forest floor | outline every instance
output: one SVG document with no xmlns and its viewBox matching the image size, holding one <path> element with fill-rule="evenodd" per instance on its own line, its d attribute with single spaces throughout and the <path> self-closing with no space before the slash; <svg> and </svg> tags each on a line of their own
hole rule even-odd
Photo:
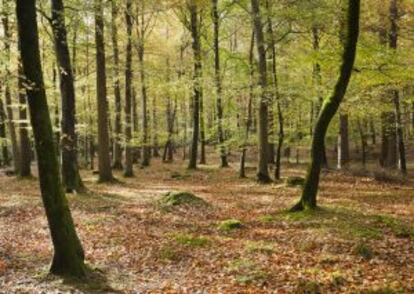
<svg viewBox="0 0 414 294">
<path fill-rule="evenodd" d="M 220 169 L 215 165 L 203 165 L 196 171 L 187 171 L 183 160 L 173 164 L 163 164 L 154 159 L 151 168 L 135 170 L 135 178 L 125 179 L 119 172 L 115 175 L 121 182 L 114 184 L 97 184 L 95 175 L 88 171 L 81 172 L 90 192 L 86 195 L 68 195 L 74 219 L 86 253 L 86 260 L 95 273 L 88 281 L 63 280 L 46 274 L 52 255 L 51 243 L 36 179 L 19 180 L 14 177 L 0 176 L 0 293 L 112 293 L 140 293 L 144 292 L 193 293 L 260 293 L 276 290 L 281 293 L 414 293 L 414 185 L 412 180 L 404 183 L 378 181 L 370 177 L 334 171 L 324 173 L 319 196 L 321 207 L 317 212 L 291 214 L 286 211 L 299 198 L 300 188 L 288 186 L 282 182 L 269 185 L 258 185 L 254 180 L 254 167 L 248 169 L 249 179 L 238 179 L 236 162 L 229 169 Z M 156 202 L 168 191 L 189 191 L 205 200 L 210 205 L 198 206 L 188 205 L 166 209 Z M 305 165 L 284 165 L 283 176 L 304 175 Z"/>
</svg>

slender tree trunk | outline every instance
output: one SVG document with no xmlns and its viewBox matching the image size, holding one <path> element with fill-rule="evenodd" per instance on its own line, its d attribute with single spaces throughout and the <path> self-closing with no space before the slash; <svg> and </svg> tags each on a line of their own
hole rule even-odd
<svg viewBox="0 0 414 294">
<path fill-rule="evenodd" d="M 132 122 L 131 118 L 132 110 L 132 59 L 132 15 L 131 17 L 132 10 L 131 8 L 132 4 L 131 0 L 127 0 L 127 5 L 125 15 L 127 34 L 126 62 L 125 65 L 126 66 L 125 73 L 125 145 L 125 162 L 124 177 L 133 177 L 133 158 L 131 142 L 132 136 Z"/>
<path fill-rule="evenodd" d="M 6 129 L 6 119 L 7 121 L 6 114 L 4 109 L 4 105 L 3 100 L 0 96 L 0 144 L 1 148 L 2 160 L 1 164 L 4 166 L 8 166 L 10 162 L 7 144 Z"/>
<path fill-rule="evenodd" d="M 205 130 L 204 103 L 203 90 L 201 87 L 200 92 L 199 110 L 200 130 L 200 159 L 199 163 L 202 164 L 206 164 L 206 139 Z"/>
<path fill-rule="evenodd" d="M 279 90 L 279 86 L 277 70 L 277 62 L 276 45 L 274 37 L 273 24 L 272 19 L 270 13 L 270 8 L 269 1 L 267 0 L 266 4 L 268 12 L 268 30 L 269 34 L 271 55 L 272 63 L 272 75 L 274 96 L 276 99 L 276 105 L 278 121 L 278 143 L 276 151 L 275 172 L 275 179 L 279 180 L 281 176 L 281 154 L 284 141 L 284 119 L 282 111 L 281 103 L 281 99 Z"/>
<path fill-rule="evenodd" d="M 138 48 L 138 56 L 140 72 L 141 84 L 142 106 L 142 128 L 143 136 L 142 140 L 143 148 L 143 155 L 141 163 L 142 166 L 145 167 L 150 165 L 151 153 L 151 148 L 149 140 L 149 128 L 148 105 L 148 98 L 147 93 L 146 78 L 144 64 L 144 47 L 143 40 L 140 38 Z"/>
<path fill-rule="evenodd" d="M 173 142 L 174 128 L 175 118 L 177 110 L 177 101 L 174 102 L 174 108 L 173 105 L 172 100 L 169 92 L 167 95 L 167 99 L 166 118 L 168 138 L 165 144 L 163 155 L 163 162 L 172 162 L 173 160 L 173 147 L 174 149 Z M 167 82 L 170 82 L 170 62 L 168 57 L 166 62 L 167 70 Z"/>
<path fill-rule="evenodd" d="M 77 139 L 75 127 L 76 121 L 75 91 L 73 74 L 68 45 L 67 34 L 65 23 L 65 19 L 64 8 L 62 0 L 51 0 L 52 14 L 51 24 L 52 24 L 55 46 L 55 48 L 59 69 L 62 115 L 61 127 L 62 133 L 61 139 L 62 161 L 62 178 L 67 193 L 77 192 L 81 192 L 85 189 L 80 176 L 79 172 L 77 154 Z"/>
<path fill-rule="evenodd" d="M 9 26 L 8 11 L 10 7 L 10 3 L 9 0 L 3 0 L 3 6 L 6 11 L 2 16 L 3 29 L 6 60 L 6 72 L 5 93 L 5 97 L 7 116 L 7 124 L 12 147 L 13 159 L 14 171 L 17 175 L 19 173 L 20 159 L 19 149 L 17 139 L 14 120 L 13 111 L 12 107 L 13 103 L 10 88 L 10 78 L 11 74 L 9 66 L 10 66 L 11 54 L 10 48 L 11 44 L 11 34 Z"/>
<path fill-rule="evenodd" d="M 20 147 L 20 160 L 19 177 L 31 177 L 31 159 L 32 155 L 27 120 L 28 120 L 27 113 L 27 104 L 24 85 L 24 75 L 23 70 L 19 64 L 18 90 L 19 88 L 19 113 L 20 123 L 19 127 Z"/>
<path fill-rule="evenodd" d="M 371 139 L 372 145 L 376 145 L 376 139 L 377 135 L 374 121 L 372 117 L 371 116 L 369 120 L 369 124 Z"/>
<path fill-rule="evenodd" d="M 242 152 L 240 161 L 239 178 L 246 178 L 245 167 L 247 148 L 247 144 L 249 139 L 249 135 L 252 123 L 253 116 L 252 112 L 254 95 L 254 63 L 253 61 L 254 57 L 255 31 L 253 28 L 252 32 L 249 50 L 249 76 L 250 80 L 249 85 L 249 96 L 247 110 L 247 116 L 245 133 L 244 142 L 242 148 Z"/>
<path fill-rule="evenodd" d="M 398 89 L 391 90 L 392 98 L 395 110 L 396 126 L 396 131 L 398 149 L 399 161 L 399 168 L 402 174 L 407 175 L 406 157 L 404 137 L 404 132 L 401 114 L 400 103 L 400 97 Z M 397 0 L 391 0 L 390 9 L 390 21 L 391 25 L 390 32 L 390 41 L 389 39 L 390 49 L 397 50 L 398 38 L 398 5 Z"/>
<path fill-rule="evenodd" d="M 361 161 L 364 169 L 366 167 L 366 163 L 367 143 L 366 133 L 365 133 L 363 125 L 360 119 L 358 119 L 357 123 L 361 141 Z"/>
<path fill-rule="evenodd" d="M 266 53 L 262 19 L 259 2 L 258 0 L 251 0 L 252 10 L 252 15 L 255 32 L 259 62 L 259 83 L 261 90 L 261 95 L 259 109 L 259 135 L 258 133 L 259 148 L 258 163 L 257 180 L 262 183 L 267 183 L 271 182 L 268 170 L 268 112 L 269 94 L 267 82 L 267 76 Z"/>
<path fill-rule="evenodd" d="M 106 76 L 105 43 L 104 45 L 104 25 L 102 0 L 95 0 L 95 30 L 96 52 L 96 71 L 97 87 L 96 85 L 97 93 L 98 117 L 98 152 L 99 174 L 99 181 L 104 182 L 113 181 L 109 148 L 108 117 L 108 104 L 107 99 Z"/>
<path fill-rule="evenodd" d="M 157 115 L 157 107 L 156 98 L 155 94 L 152 98 L 152 133 L 153 141 L 152 139 L 153 145 L 153 157 L 158 157 L 160 156 L 159 152 L 158 133 L 157 128 L 158 124 Z"/>
<path fill-rule="evenodd" d="M 338 145 L 338 158 L 337 165 L 338 169 L 341 169 L 346 166 L 349 162 L 349 149 L 348 128 L 348 115 L 346 114 L 340 114 L 339 117 L 339 124 Z"/>
<path fill-rule="evenodd" d="M 228 167 L 227 153 L 225 145 L 223 127 L 223 117 L 222 94 L 222 79 L 221 75 L 220 52 L 219 34 L 220 26 L 220 22 L 218 10 L 218 0 L 212 0 L 212 13 L 214 36 L 214 47 L 215 79 L 216 92 L 217 114 L 217 122 L 218 140 L 220 151 L 220 157 L 221 161 L 220 163 L 220 167 Z"/>
<path fill-rule="evenodd" d="M 121 116 L 122 109 L 121 102 L 120 73 L 119 64 L 118 32 L 117 26 L 118 12 L 118 5 L 115 0 L 111 0 L 111 13 L 112 17 L 111 24 L 111 32 L 113 52 L 114 72 L 114 82 L 113 89 L 114 87 L 115 107 L 115 118 L 114 131 L 115 135 L 114 139 L 113 160 L 112 168 L 115 169 L 122 170 L 122 160 L 121 133 L 122 135 Z"/>
<path fill-rule="evenodd" d="M 197 159 L 198 143 L 200 127 L 200 111 L 199 111 L 201 96 L 201 74 L 202 69 L 201 56 L 201 49 L 199 28 L 198 11 L 197 3 L 193 0 L 191 2 L 189 5 L 190 15 L 190 27 L 192 39 L 192 46 L 194 63 L 193 84 L 193 96 L 192 100 L 193 122 L 193 131 L 189 164 L 188 167 L 190 169 L 197 169 Z"/>
<path fill-rule="evenodd" d="M 323 155 L 323 150 L 319 147 L 324 145 L 323 144 L 327 130 L 332 119 L 336 113 L 345 95 L 351 76 L 355 60 L 357 43 L 358 42 L 359 30 L 360 0 L 348 0 L 347 25 L 346 38 L 344 44 L 344 52 L 342 58 L 342 63 L 339 77 L 334 89 L 332 96 L 325 101 L 322 108 L 315 127 L 311 150 L 311 162 L 307 174 L 301 200 L 292 209 L 292 211 L 299 211 L 305 209 L 314 209 L 317 205 L 317 194 L 319 185 L 320 173 L 322 167 Z"/>
<path fill-rule="evenodd" d="M 25 77 L 33 86 L 27 89 L 27 96 L 29 105 L 31 122 L 33 130 L 38 158 L 38 165 L 40 185 L 43 203 L 45 208 L 54 248 L 54 255 L 50 271 L 55 274 L 81 277 L 85 276 L 84 252 L 77 234 L 61 182 L 57 155 L 53 137 L 53 133 L 44 86 L 39 47 L 35 0 L 16 0 L 16 7 L 21 58 Z"/>
<path fill-rule="evenodd" d="M 316 120 L 314 121 L 317 121 L 318 117 L 320 114 L 320 110 L 322 109 L 323 99 L 321 90 L 322 86 L 321 67 L 320 63 L 315 61 L 313 69 L 313 81 L 315 86 L 317 90 L 318 101 L 317 103 Z M 319 31 L 318 27 L 314 26 L 312 27 L 313 47 L 313 48 L 316 53 L 319 53 L 320 47 L 320 40 Z M 328 163 L 326 153 L 325 141 L 324 143 L 320 147 L 323 153 L 322 160 L 322 167 L 324 168 L 328 168 Z"/>
</svg>

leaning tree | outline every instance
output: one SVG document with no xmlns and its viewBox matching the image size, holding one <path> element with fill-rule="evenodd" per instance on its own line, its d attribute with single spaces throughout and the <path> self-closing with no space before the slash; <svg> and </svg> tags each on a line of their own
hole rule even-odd
<svg viewBox="0 0 414 294">
<path fill-rule="evenodd" d="M 332 95 L 324 101 L 314 131 L 311 149 L 311 162 L 307 174 L 304 187 L 300 201 L 290 210 L 295 211 L 300 211 L 306 209 L 315 209 L 317 206 L 317 195 L 319 184 L 321 170 L 324 158 L 324 143 L 327 130 L 332 119 L 335 115 L 345 95 L 351 76 L 355 60 L 359 31 L 360 0 L 348 0 L 348 6 L 346 32 L 342 62 L 340 69 L 340 73 Z"/>
</svg>

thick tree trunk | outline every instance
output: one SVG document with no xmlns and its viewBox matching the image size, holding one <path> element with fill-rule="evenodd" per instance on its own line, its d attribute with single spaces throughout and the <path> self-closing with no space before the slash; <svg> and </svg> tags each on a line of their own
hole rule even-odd
<svg viewBox="0 0 414 294">
<path fill-rule="evenodd" d="M 122 136 L 121 115 L 122 110 L 121 101 L 120 77 L 119 60 L 118 35 L 117 23 L 118 15 L 118 5 L 115 0 L 111 0 L 111 14 L 112 18 L 111 23 L 111 32 L 113 52 L 114 72 L 114 82 L 113 89 L 114 87 L 115 107 L 114 140 L 113 155 L 113 159 L 112 168 L 115 169 L 122 170 L 122 153 L 121 140 Z"/>
<path fill-rule="evenodd" d="M 132 4 L 131 0 L 127 0 L 127 4 L 126 8 L 125 17 L 127 33 L 126 61 L 125 66 L 125 145 L 125 160 L 124 177 L 133 177 L 133 150 L 131 145 L 132 133 L 132 122 L 131 118 L 132 110 L 132 48 L 132 26 L 133 26 L 131 13 L 133 12 L 131 8 Z"/>
<path fill-rule="evenodd" d="M 35 0 L 16 0 L 16 7 L 21 58 L 25 77 L 33 86 L 27 89 L 27 95 L 38 160 L 39 179 L 43 203 L 45 208 L 55 252 L 50 271 L 55 274 L 81 277 L 85 276 L 84 252 L 75 230 L 75 228 L 61 182 L 58 159 L 54 142 L 53 133 L 44 86 L 39 47 Z"/>
<path fill-rule="evenodd" d="M 200 111 L 199 111 L 201 96 L 201 76 L 202 72 L 201 53 L 200 34 L 199 30 L 198 9 L 197 5 L 195 0 L 191 0 L 191 3 L 189 4 L 190 16 L 190 27 L 192 39 L 192 46 L 194 63 L 193 86 L 192 110 L 193 112 L 193 131 L 189 164 L 188 167 L 190 169 L 197 169 L 197 159 L 198 143 L 200 127 Z"/>
<path fill-rule="evenodd" d="M 10 48 L 11 36 L 11 31 L 10 33 L 8 14 L 4 13 L 2 16 L 3 30 L 4 38 L 6 61 L 6 72 L 5 93 L 5 97 L 7 116 L 7 123 L 11 144 L 12 145 L 13 163 L 15 173 L 18 174 L 20 165 L 20 156 L 14 120 L 13 110 L 12 107 L 13 103 L 10 88 L 10 78 L 11 74 L 9 66 L 10 66 L 11 54 Z M 10 8 L 10 4 L 9 0 L 3 0 L 3 6 L 6 11 Z"/>
<path fill-rule="evenodd" d="M 214 43 L 214 53 L 215 75 L 216 96 L 217 110 L 217 124 L 218 140 L 220 151 L 220 167 L 224 168 L 229 166 L 227 158 L 227 153 L 225 145 L 223 127 L 223 117 L 222 94 L 222 80 L 221 75 L 220 52 L 219 34 L 220 26 L 220 22 L 218 10 L 218 0 L 212 0 L 212 9 L 213 29 L 214 37 L 213 35 Z"/>
<path fill-rule="evenodd" d="M 77 139 L 75 127 L 76 121 L 76 104 L 74 80 L 68 45 L 67 34 L 65 23 L 65 19 L 63 0 L 51 0 L 52 13 L 51 24 L 52 24 L 56 54 L 59 67 L 59 71 L 62 113 L 61 128 L 62 133 L 61 137 L 62 163 L 62 178 L 67 193 L 77 192 L 81 192 L 85 189 L 80 176 L 79 172 L 77 154 Z"/>
<path fill-rule="evenodd" d="M 292 211 L 297 211 L 305 209 L 314 209 L 317 205 L 317 194 L 319 185 L 320 173 L 322 167 L 323 155 L 323 150 L 319 147 L 323 146 L 327 130 L 332 119 L 336 113 L 345 95 L 351 76 L 355 60 L 357 43 L 358 42 L 359 30 L 360 0 L 348 0 L 348 9 L 346 38 L 344 44 L 344 52 L 342 58 L 342 64 L 340 70 L 340 74 L 332 95 L 324 103 L 317 121 L 312 142 L 311 153 L 311 162 L 308 170 L 302 195 L 300 201 L 292 209 Z"/>
<path fill-rule="evenodd" d="M 27 104 L 24 85 L 24 75 L 23 70 L 19 64 L 18 91 L 19 89 L 19 113 L 20 123 L 19 127 L 20 147 L 20 160 L 19 177 L 31 177 L 31 162 L 32 154 L 27 121 L 28 120 L 27 113 Z"/>
<path fill-rule="evenodd" d="M 262 14 L 261 16 L 259 1 L 257 0 L 251 0 L 253 24 L 254 25 L 259 61 L 259 82 L 261 93 L 259 109 L 259 129 L 258 138 L 259 146 L 258 163 L 257 180 L 262 183 L 267 183 L 271 182 L 268 170 L 268 118 L 268 111 L 269 95 L 267 79 L 267 73 L 266 56 L 265 43 L 263 31 Z"/>
<path fill-rule="evenodd" d="M 102 0 L 95 0 L 95 31 L 96 53 L 96 84 L 97 94 L 98 116 L 98 155 L 99 177 L 99 182 L 107 182 L 113 180 L 109 148 L 108 117 L 108 104 L 107 99 L 106 76 L 106 64 L 105 53 L 104 34 L 103 7 Z"/>
</svg>

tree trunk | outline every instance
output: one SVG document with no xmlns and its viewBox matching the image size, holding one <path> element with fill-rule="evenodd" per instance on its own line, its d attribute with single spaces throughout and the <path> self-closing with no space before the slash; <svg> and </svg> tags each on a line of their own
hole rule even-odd
<svg viewBox="0 0 414 294">
<path fill-rule="evenodd" d="M 122 153 L 121 140 L 122 136 L 121 115 L 122 110 L 121 101 L 120 77 L 119 60 L 118 35 L 117 23 L 118 15 L 118 5 L 115 0 L 111 0 L 111 13 L 112 17 L 111 24 L 111 32 L 113 52 L 114 72 L 114 82 L 113 89 L 114 87 L 115 107 L 115 118 L 114 131 L 115 135 L 114 139 L 113 160 L 112 168 L 114 169 L 123 170 L 122 161 Z"/>
<path fill-rule="evenodd" d="M 27 120 L 28 120 L 27 113 L 27 104 L 24 85 L 24 74 L 20 64 L 19 65 L 18 90 L 19 90 L 19 113 L 20 123 L 19 127 L 20 147 L 20 160 L 19 177 L 31 177 L 31 159 L 32 155 Z"/>
<path fill-rule="evenodd" d="M 279 89 L 278 77 L 277 72 L 277 64 L 276 45 L 274 37 L 272 18 L 271 19 L 269 1 L 267 0 L 266 4 L 268 12 L 268 30 L 269 34 L 271 55 L 272 63 L 272 75 L 274 96 L 276 99 L 276 103 L 278 122 L 279 133 L 278 134 L 278 143 L 276 152 L 275 171 L 274 175 L 276 180 L 279 180 L 281 175 L 281 154 L 284 141 L 284 119 L 281 106 L 281 99 Z M 274 148 L 272 146 L 272 151 Z"/>
<path fill-rule="evenodd" d="M 200 111 L 199 111 L 201 96 L 201 76 L 202 72 L 201 53 L 200 35 L 199 31 L 198 8 L 195 0 L 191 0 L 191 3 L 189 4 L 190 16 L 190 27 L 192 39 L 192 46 L 194 63 L 193 84 L 192 113 L 193 111 L 193 131 L 189 163 L 188 168 L 191 169 L 197 169 L 197 158 L 198 144 L 200 125 Z"/>
<path fill-rule="evenodd" d="M 148 101 L 146 81 L 145 71 L 144 64 L 144 46 L 142 38 L 139 40 L 138 51 L 138 56 L 140 71 L 141 84 L 142 106 L 142 128 L 143 136 L 142 140 L 143 148 L 143 155 L 141 163 L 141 166 L 146 167 L 150 165 L 151 153 L 151 148 L 149 140 L 149 128 Z"/>
<path fill-rule="evenodd" d="M 205 127 L 204 108 L 204 103 L 203 90 L 201 87 L 200 91 L 199 110 L 200 130 L 200 159 L 199 163 L 202 164 L 206 164 L 206 142 Z"/>
<path fill-rule="evenodd" d="M 20 157 L 15 126 L 12 106 L 13 102 L 10 90 L 10 78 L 11 74 L 9 66 L 10 66 L 11 54 L 10 48 L 11 44 L 11 31 L 10 33 L 8 14 L 4 13 L 2 16 L 4 38 L 6 61 L 6 66 L 5 70 L 6 72 L 5 93 L 5 97 L 7 116 L 7 124 L 10 138 L 12 146 L 13 160 L 14 170 L 17 175 L 19 173 L 20 161 Z M 9 0 L 3 0 L 3 5 L 6 12 L 10 8 L 10 4 Z"/>
<path fill-rule="evenodd" d="M 355 60 L 357 43 L 358 42 L 359 30 L 360 0 L 348 0 L 347 26 L 346 38 L 344 44 L 344 52 L 342 58 L 342 64 L 340 70 L 340 74 L 332 95 L 324 103 L 317 121 L 312 142 L 311 153 L 311 162 L 307 174 L 301 200 L 292 209 L 292 211 L 299 211 L 305 209 L 314 209 L 317 205 L 317 194 L 319 185 L 320 173 L 322 167 L 323 155 L 323 150 L 319 147 L 323 146 L 327 130 L 332 119 L 336 113 L 345 95 L 351 76 Z"/>
<path fill-rule="evenodd" d="M 75 127 L 76 121 L 76 104 L 74 81 L 68 45 L 67 38 L 67 33 L 65 23 L 65 19 L 64 8 L 62 0 L 51 0 L 52 13 L 51 24 L 52 24 L 54 39 L 56 55 L 59 67 L 59 74 L 61 98 L 62 115 L 61 126 L 62 133 L 61 137 L 62 163 L 62 178 L 65 188 L 68 193 L 85 191 L 79 172 L 77 154 L 77 139 Z"/>
<path fill-rule="evenodd" d="M 318 101 L 317 104 L 317 111 L 315 111 L 316 118 L 315 121 L 317 121 L 318 117 L 320 114 L 320 110 L 322 109 L 323 99 L 321 90 L 322 86 L 321 67 L 318 61 L 314 63 L 313 72 L 313 82 L 316 88 Z M 320 43 L 319 45 L 320 40 L 319 31 L 318 27 L 314 26 L 312 27 L 313 47 L 313 48 L 316 53 L 319 53 L 320 47 Z M 326 153 L 325 141 L 320 147 L 322 151 L 323 154 L 322 159 L 322 167 L 327 168 L 328 168 L 328 163 Z"/>
<path fill-rule="evenodd" d="M 152 98 L 152 133 L 153 141 L 152 139 L 153 145 L 153 157 L 160 157 L 159 150 L 158 134 L 157 129 L 158 124 L 157 115 L 157 108 L 156 97 L 155 94 Z"/>
<path fill-rule="evenodd" d="M 252 31 L 250 44 L 249 51 L 249 76 L 250 80 L 249 85 L 249 96 L 247 110 L 247 116 L 245 133 L 244 142 L 242 148 L 242 152 L 240 161 L 239 178 L 245 178 L 246 176 L 245 169 L 245 165 L 247 149 L 247 144 L 249 139 L 249 135 L 252 123 L 252 108 L 254 96 L 254 67 L 253 60 L 254 56 L 255 32 L 254 28 Z"/>
<path fill-rule="evenodd" d="M 2 158 L 1 165 L 4 166 L 8 166 L 10 162 L 7 144 L 6 129 L 6 120 L 7 120 L 5 111 L 4 110 L 4 105 L 3 100 L 0 96 L 0 142 Z"/>
<path fill-rule="evenodd" d="M 217 122 L 218 140 L 220 151 L 220 157 L 221 161 L 219 166 L 223 168 L 229 166 L 227 158 L 227 153 L 224 139 L 223 124 L 223 118 L 222 95 L 222 80 L 221 75 L 220 52 L 219 34 L 220 26 L 220 22 L 218 10 L 218 0 L 212 0 L 212 13 L 214 36 L 214 47 L 215 79 L 216 92 L 217 114 Z"/>
<path fill-rule="evenodd" d="M 107 182 L 113 180 L 110 157 L 109 146 L 108 119 L 108 108 L 106 82 L 106 64 L 105 55 L 104 32 L 104 28 L 103 9 L 102 0 L 95 0 L 95 31 L 96 53 L 96 84 L 97 94 L 98 116 L 98 155 L 99 177 L 99 182 Z"/>
<path fill-rule="evenodd" d="M 25 77 L 33 86 L 27 89 L 27 96 L 30 112 L 31 123 L 33 129 L 38 160 L 38 167 L 41 192 L 55 252 L 50 270 L 54 274 L 81 277 L 85 276 L 84 252 L 79 239 L 76 233 L 74 224 L 62 186 L 59 170 L 59 165 L 53 135 L 53 131 L 48 108 L 40 59 L 35 0 L 16 0 L 16 7 L 21 58 Z"/>
<path fill-rule="evenodd" d="M 395 111 L 396 125 L 396 130 L 398 150 L 399 160 L 399 169 L 403 175 L 407 175 L 406 157 L 404 137 L 403 123 L 402 122 L 400 104 L 400 99 L 399 90 L 395 89 L 391 91 Z M 390 48 L 393 50 L 397 50 L 398 38 L 398 9 L 397 0 L 391 0 L 390 7 L 390 21 L 391 25 L 389 38 L 390 36 Z"/>
<path fill-rule="evenodd" d="M 267 82 L 267 76 L 266 53 L 262 19 L 259 2 L 258 0 L 251 0 L 253 24 L 254 25 L 259 61 L 259 83 L 261 90 L 261 95 L 259 109 L 259 131 L 258 136 L 259 148 L 258 163 L 257 180 L 262 183 L 267 183 L 271 182 L 268 170 L 268 112 L 269 94 Z"/>
<path fill-rule="evenodd" d="M 132 122 L 131 118 L 132 110 L 132 59 L 132 15 L 131 17 L 132 10 L 131 8 L 132 4 L 131 0 L 127 0 L 125 15 L 127 34 L 127 41 L 125 71 L 125 145 L 125 160 L 124 177 L 133 177 L 133 152 L 131 144 L 132 134 Z"/>
<path fill-rule="evenodd" d="M 339 124 L 338 145 L 338 158 L 337 165 L 338 169 L 341 169 L 346 166 L 349 162 L 349 149 L 348 128 L 348 115 L 346 114 L 340 114 L 339 117 Z"/>
<path fill-rule="evenodd" d="M 367 140 L 363 125 L 360 119 L 358 119 L 357 123 L 361 141 L 361 159 L 364 170 L 366 166 L 366 158 L 367 144 Z"/>
</svg>

